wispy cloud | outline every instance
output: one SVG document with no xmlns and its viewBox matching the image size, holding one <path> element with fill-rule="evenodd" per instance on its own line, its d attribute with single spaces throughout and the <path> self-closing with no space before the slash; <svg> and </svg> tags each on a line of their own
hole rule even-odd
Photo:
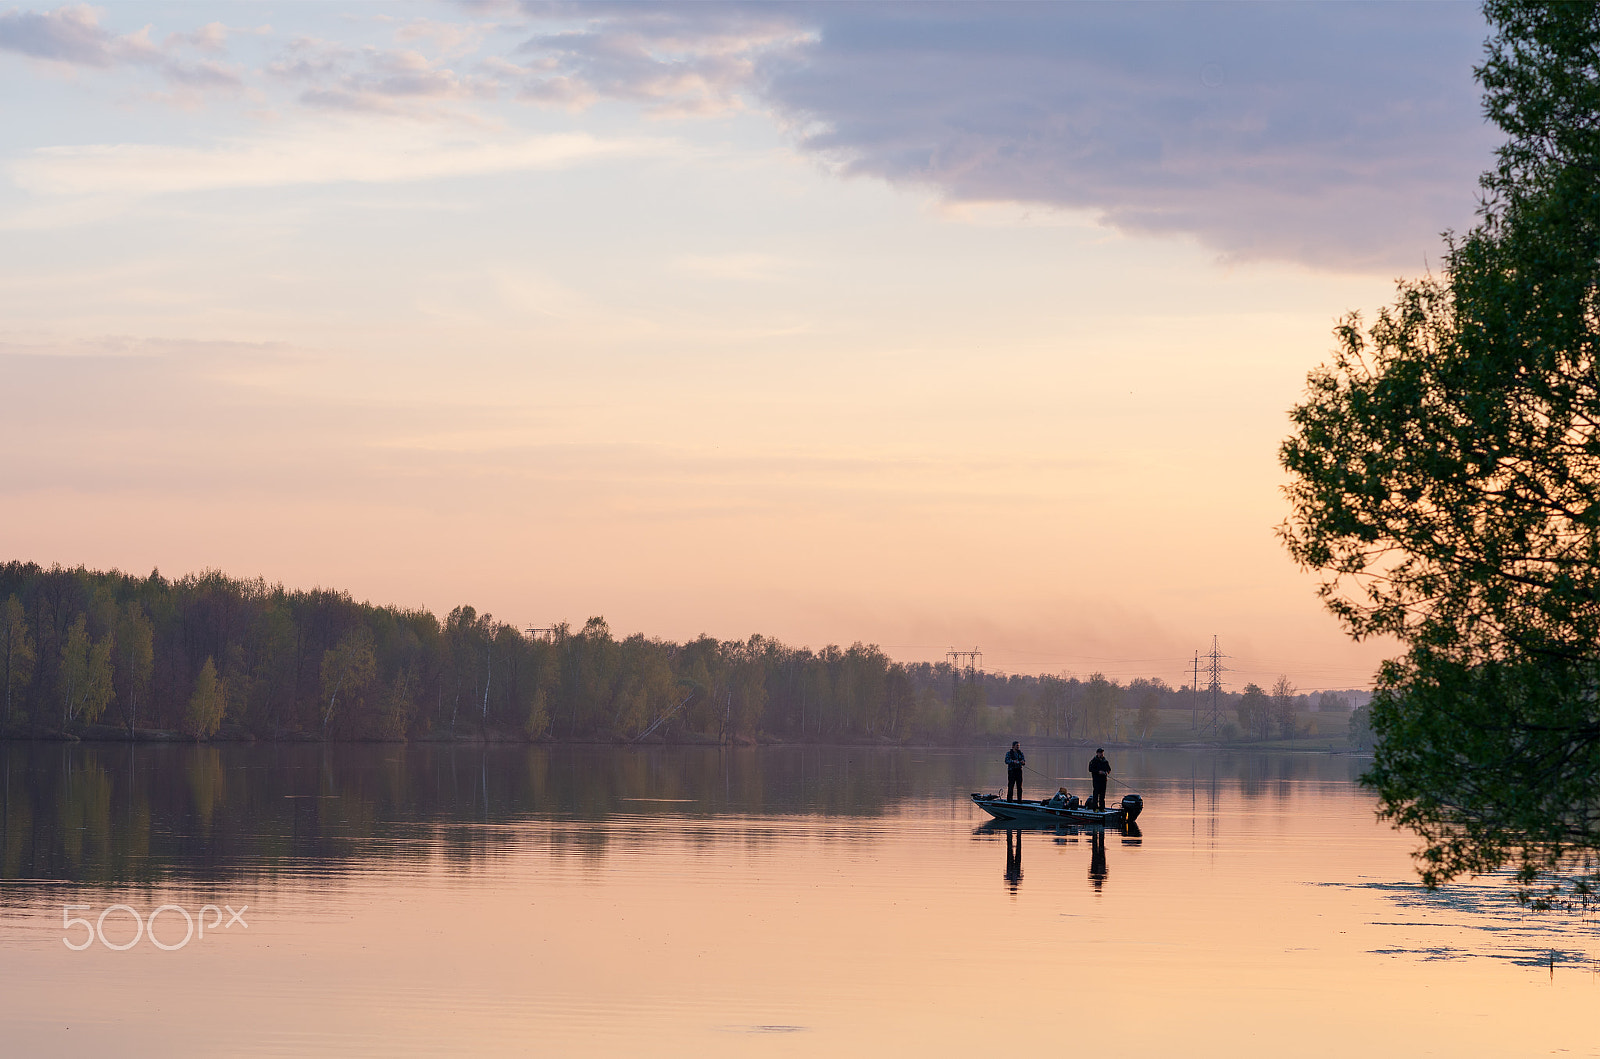
<svg viewBox="0 0 1600 1059">
<path fill-rule="evenodd" d="M 81 6 L 0 14 L 0 50 L 84 69 L 157 71 L 177 88 L 175 103 L 248 90 L 293 109 L 335 112 L 378 126 L 397 116 L 479 127 L 507 100 L 579 110 L 606 99 L 630 103 L 661 119 L 762 109 L 784 125 L 800 148 L 841 174 L 930 187 L 951 203 L 1013 202 L 1091 213 L 1121 231 L 1192 237 L 1225 258 L 1286 260 L 1333 268 L 1417 269 L 1441 230 L 1471 223 L 1478 172 L 1489 164 L 1495 136 L 1483 123 L 1472 73 L 1486 28 L 1472 3 L 1196 3 L 896 4 L 464 3 L 451 21 L 363 17 L 333 40 L 300 34 L 241 64 L 226 55 L 233 31 L 215 22 L 182 33 L 112 32 L 95 9 Z M 114 154 L 163 187 L 185 178 L 154 172 L 193 161 L 206 173 L 234 172 L 233 158 L 267 162 L 270 173 L 338 170 L 321 156 L 291 167 L 271 148 L 201 150 L 195 157 L 155 148 L 101 147 L 27 157 L 14 170 L 31 187 L 93 183 L 85 172 Z M 486 145 L 470 153 L 479 165 L 491 163 Z M 527 144 L 512 144 L 501 155 L 526 155 Z M 435 163 L 400 166 L 424 176 Z"/>
<path fill-rule="evenodd" d="M 303 36 L 291 42 L 285 51 L 267 67 L 266 74 L 297 91 L 301 102 L 314 107 L 362 112 L 415 113 L 428 105 L 451 101 L 493 98 L 502 88 L 494 77 L 465 74 L 414 50 L 367 47 L 356 48 Z"/>
<path fill-rule="evenodd" d="M 814 34 L 796 9 L 749 5 L 705 5 L 629 7 L 577 5 L 558 8 L 535 7 L 534 12 L 579 18 L 581 24 L 531 36 L 508 58 L 520 60 L 518 88 L 524 99 L 562 103 L 594 96 L 642 102 L 654 114 L 668 116 L 719 113 L 743 107 L 745 98 L 759 88 L 762 64 L 814 40 Z"/>
<path fill-rule="evenodd" d="M 36 194 L 123 197 L 232 188 L 252 188 L 343 182 L 390 183 L 470 175 L 559 168 L 605 157 L 659 155 L 675 149 L 668 140 L 606 139 L 580 133 L 476 140 L 413 126 L 395 127 L 332 125 L 249 139 L 230 140 L 208 147 L 114 144 L 39 149 L 10 164 L 10 175 L 17 185 Z"/>
<path fill-rule="evenodd" d="M 0 13 L 0 50 L 16 52 L 33 58 L 75 65 L 107 68 L 126 62 L 148 62 L 160 57 L 159 50 L 149 41 L 147 30 L 121 36 L 115 35 L 100 26 L 96 12 L 85 4 L 41 12 L 23 10 Z"/>
<path fill-rule="evenodd" d="M 190 60 L 180 54 L 185 48 L 221 56 L 225 52 L 226 26 L 213 22 L 191 33 L 172 33 L 159 44 L 152 41 L 150 26 L 129 34 L 115 34 L 100 25 L 98 12 L 80 4 L 43 12 L 23 10 L 0 13 L 0 49 L 53 63 L 104 70 L 120 66 L 136 66 L 154 68 L 176 85 L 189 89 L 236 89 L 243 84 L 238 70 L 215 59 Z"/>
<path fill-rule="evenodd" d="M 430 45 L 436 53 L 446 57 L 469 55 L 477 51 L 485 37 L 498 26 L 492 22 L 469 23 L 447 22 L 422 18 L 415 18 L 400 24 L 394 32 L 395 41 L 402 43 L 420 43 Z"/>
</svg>

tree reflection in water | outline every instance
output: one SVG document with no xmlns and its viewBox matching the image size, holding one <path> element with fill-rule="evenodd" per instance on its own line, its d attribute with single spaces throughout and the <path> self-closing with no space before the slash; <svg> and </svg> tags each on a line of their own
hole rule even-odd
<svg viewBox="0 0 1600 1059">
<path fill-rule="evenodd" d="M 916 750 L 840 747 L 699 748 L 474 744 L 161 744 L 0 742 L 0 880 L 47 880 L 102 884 L 233 878 L 289 871 L 339 871 L 381 858 L 477 864 L 503 850 L 505 838 L 496 826 L 536 822 L 605 825 L 587 828 L 549 827 L 539 841 L 593 861 L 619 841 L 636 841 L 640 816 L 663 812 L 715 826 L 803 815 L 861 820 L 898 812 L 910 800 L 978 789 L 995 773 L 993 755 L 981 749 Z M 1149 751 L 1119 757 L 1119 766 L 1129 777 L 1193 776 L 1186 800 L 1204 816 L 1194 791 L 1208 792 L 1212 805 L 1230 785 L 1256 798 L 1291 797 L 1273 786 L 1287 779 L 1350 782 L 1362 765 L 1354 759 Z M 1037 750 L 1041 768 L 1058 774 L 1078 767 L 1078 748 Z M 1020 844 L 1029 838 L 1019 834 L 1007 862 L 1007 885 L 1020 881 Z M 964 821 L 973 809 L 957 804 L 951 808 Z"/>
<path fill-rule="evenodd" d="M 499 848 L 494 826 L 551 820 L 608 826 L 552 831 L 547 840 L 597 854 L 643 814 L 668 811 L 680 817 L 765 819 L 800 814 L 866 818 L 890 812 L 919 789 L 970 783 L 971 754 L 925 755 L 913 762 L 904 752 L 859 748 L 663 748 L 442 744 L 121 744 L 0 742 L 0 881 L 51 880 L 98 884 L 156 882 L 166 878 L 219 879 L 284 871 L 339 870 L 374 858 L 479 861 Z"/>
</svg>

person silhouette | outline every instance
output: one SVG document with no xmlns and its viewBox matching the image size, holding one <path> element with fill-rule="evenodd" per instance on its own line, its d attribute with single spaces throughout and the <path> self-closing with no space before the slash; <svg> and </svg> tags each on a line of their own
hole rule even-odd
<svg viewBox="0 0 1600 1059">
<path fill-rule="evenodd" d="M 1014 895 L 1017 891 L 1022 878 L 1021 843 L 1021 831 L 1014 829 L 1006 829 L 1006 865 L 1004 875 L 1008 888 Z"/>
<path fill-rule="evenodd" d="M 1022 800 L 1022 775 L 1025 764 L 1025 758 L 1018 741 L 1014 741 L 1004 760 L 1007 767 L 1007 778 L 1008 782 L 1006 800 Z"/>
<path fill-rule="evenodd" d="M 1090 760 L 1088 768 L 1093 782 L 1093 796 L 1094 807 L 1101 810 L 1105 810 L 1105 799 L 1108 777 L 1111 771 L 1111 767 L 1108 760 L 1105 756 L 1104 748 L 1098 748 L 1094 757 Z"/>
<path fill-rule="evenodd" d="M 1100 891 L 1108 873 L 1105 834 L 1102 828 L 1094 828 L 1091 832 L 1091 857 L 1088 873 L 1093 887 L 1096 891 Z"/>
</svg>

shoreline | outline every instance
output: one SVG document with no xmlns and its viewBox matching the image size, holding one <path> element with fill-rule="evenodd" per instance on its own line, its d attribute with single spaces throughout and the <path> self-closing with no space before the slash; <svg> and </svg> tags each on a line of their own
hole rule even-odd
<svg viewBox="0 0 1600 1059">
<path fill-rule="evenodd" d="M 170 730 L 96 726 L 77 732 L 40 730 L 0 732 L 0 743 L 49 743 L 189 745 L 252 745 L 281 744 L 343 746 L 395 745 L 450 746 L 600 747 L 638 749 L 654 748 L 745 749 L 774 748 L 844 748 L 874 750 L 964 750 L 1003 749 L 1010 741 L 1004 736 L 956 742 L 818 741 L 792 741 L 766 736 L 721 740 L 711 736 L 686 739 L 652 739 L 645 741 L 600 738 L 556 739 L 545 737 L 530 739 L 520 734 L 501 732 L 426 735 L 407 738 L 325 738 L 306 732 L 285 732 L 264 736 L 246 732 L 222 733 L 203 739 Z M 1091 750 L 1099 746 L 1118 753 L 1159 750 L 1262 752 L 1347 756 L 1370 756 L 1372 752 L 1349 746 L 1298 746 L 1258 742 L 1154 742 L 1134 743 L 1098 740 L 1033 739 L 1027 747 L 1037 751 L 1066 750 Z"/>
</svg>

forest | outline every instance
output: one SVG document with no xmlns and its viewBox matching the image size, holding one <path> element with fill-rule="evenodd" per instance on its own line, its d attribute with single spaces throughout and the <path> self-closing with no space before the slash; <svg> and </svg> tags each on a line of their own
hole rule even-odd
<svg viewBox="0 0 1600 1059">
<path fill-rule="evenodd" d="M 523 630 L 464 604 L 445 615 L 354 601 L 348 593 L 329 589 L 297 590 L 209 571 L 173 579 L 14 562 L 0 566 L 0 673 L 5 737 L 363 740 L 452 740 L 652 742 L 963 742 L 1004 733 L 1067 740 L 1148 738 L 1159 711 L 1192 710 L 1192 695 L 1157 678 L 1120 683 L 1104 676 L 1004 675 L 938 664 L 895 662 L 875 645 L 792 647 L 765 636 L 723 641 L 704 636 L 680 644 L 636 634 L 617 639 L 600 616 L 581 626 Z M 1226 695 L 1230 735 L 1294 734 L 1294 717 L 1307 703 L 1283 680 L 1271 696 L 1252 685 L 1241 695 Z"/>
</svg>

